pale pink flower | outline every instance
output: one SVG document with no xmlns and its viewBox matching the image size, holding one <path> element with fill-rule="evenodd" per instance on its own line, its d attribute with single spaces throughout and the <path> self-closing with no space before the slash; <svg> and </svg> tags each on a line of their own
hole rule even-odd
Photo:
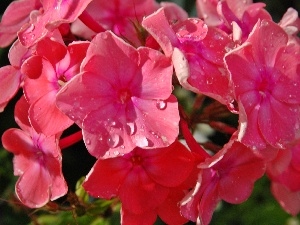
<svg viewBox="0 0 300 225">
<path fill-rule="evenodd" d="M 299 123 L 300 85 L 299 63 L 300 53 L 299 48 L 296 44 L 288 45 L 288 37 L 284 30 L 272 21 L 264 20 L 258 22 L 248 39 L 243 45 L 226 55 L 225 60 L 229 70 L 234 87 L 235 96 L 238 103 L 240 116 L 239 139 L 241 142 L 254 149 L 262 149 L 271 146 L 275 148 L 282 148 L 299 138 L 300 127 Z"/>
<path fill-rule="evenodd" d="M 83 63 L 80 74 L 75 77 L 60 90 L 57 97 L 57 104 L 59 108 L 82 128 L 85 143 L 90 153 L 96 157 L 110 157 L 129 152 L 135 147 L 152 148 L 168 146 L 177 139 L 179 117 L 177 101 L 172 94 L 172 66 L 170 60 L 158 51 L 143 47 L 136 49 L 109 31 L 99 34 L 92 40 Z"/>
<path fill-rule="evenodd" d="M 54 136 L 47 136 L 35 132 L 30 126 L 28 119 L 28 107 L 30 107 L 23 96 L 16 105 L 15 116 L 16 121 L 21 128 L 21 129 L 12 128 L 5 131 L 2 137 L 2 143 L 5 149 L 6 149 L 14 154 L 13 165 L 14 163 L 14 175 L 20 176 L 16 184 L 16 193 L 21 202 L 25 205 L 31 208 L 38 208 L 43 206 L 50 200 L 52 201 L 66 194 L 67 192 L 67 186 L 62 174 L 61 153 L 58 144 L 58 137 Z"/>
</svg>

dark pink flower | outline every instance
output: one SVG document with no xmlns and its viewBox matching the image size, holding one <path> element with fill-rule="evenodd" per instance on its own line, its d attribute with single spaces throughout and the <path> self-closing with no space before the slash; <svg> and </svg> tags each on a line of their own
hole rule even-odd
<svg viewBox="0 0 300 225">
<path fill-rule="evenodd" d="M 177 78 L 183 87 L 194 92 L 204 94 L 214 98 L 224 104 L 228 104 L 232 100 L 228 77 L 223 61 L 223 58 L 226 52 L 226 48 L 231 42 L 229 36 L 224 32 L 215 28 L 208 28 L 206 24 L 201 20 L 197 18 L 191 18 L 171 24 L 166 15 L 163 8 L 162 8 L 145 18 L 142 23 L 143 27 L 149 32 L 160 45 L 166 56 L 171 57 L 173 62 Z"/>
<path fill-rule="evenodd" d="M 240 143 L 232 139 L 224 148 L 215 155 L 210 158 L 207 158 L 205 162 L 199 164 L 200 171 L 197 184 L 191 192 L 187 194 L 181 203 L 181 211 L 184 216 L 190 220 L 195 221 L 201 224 L 205 225 L 209 224 L 214 210 L 218 202 L 221 200 L 234 204 L 239 204 L 247 200 L 251 194 L 255 181 L 263 175 L 265 171 L 265 164 L 263 160 L 255 155 L 252 150 Z"/>
<path fill-rule="evenodd" d="M 24 46 L 29 47 L 33 45 L 47 35 L 47 33 L 52 31 L 60 25 L 64 23 L 70 23 L 75 21 L 80 14 L 84 11 L 87 6 L 92 0 L 42 0 L 42 9 L 38 11 L 31 13 L 30 17 L 30 21 L 22 26 L 21 30 L 17 33 L 20 41 Z"/>
<path fill-rule="evenodd" d="M 140 40 L 139 35 L 140 35 L 137 29 L 139 27 L 143 17 L 148 15 L 152 13 L 160 7 L 154 0 L 133 0 L 127 1 L 115 0 L 111 1 L 103 0 L 94 0 L 87 6 L 86 10 L 93 19 L 102 26 L 105 30 L 110 30 L 119 36 L 127 40 L 136 46 L 143 44 L 142 40 Z M 97 34 L 82 23 L 79 19 L 72 25 L 72 32 L 77 35 L 85 38 L 86 39 L 90 39 Z"/>
<path fill-rule="evenodd" d="M 225 0 L 221 1 L 213 0 L 197 0 L 196 5 L 198 14 L 201 19 L 209 26 L 217 27 L 225 31 L 233 36 L 233 40 L 239 43 L 247 38 L 252 29 L 259 19 L 267 19 L 272 20 L 271 15 L 264 9 L 265 5 L 264 3 L 255 3 L 251 0 Z"/>
<path fill-rule="evenodd" d="M 174 215 L 174 220 L 178 218 L 181 221 L 186 221 L 179 215 L 179 209 L 177 202 L 184 196 L 180 186 L 189 176 L 194 164 L 192 154 L 179 142 L 177 141 L 168 147 L 159 149 L 154 149 L 150 151 L 145 149 L 136 148 L 131 152 L 122 156 L 106 159 L 99 159 L 87 176 L 83 186 L 88 193 L 95 197 L 109 199 L 113 197 L 119 197 L 122 203 L 122 208 L 123 218 L 128 222 L 125 224 L 132 224 L 127 221 L 132 221 L 133 215 L 137 215 L 138 222 L 151 218 L 150 222 L 156 218 L 157 214 L 167 221 L 171 221 L 167 214 Z"/>
<path fill-rule="evenodd" d="M 299 65 L 300 49 L 298 45 L 287 45 L 288 41 L 287 35 L 281 27 L 271 21 L 263 20 L 257 24 L 246 42 L 240 47 L 226 55 L 225 60 L 229 70 L 234 87 L 235 96 L 238 102 L 240 114 L 239 141 L 254 149 L 262 149 L 270 145 L 276 148 L 282 148 L 299 137 L 300 127 L 299 123 L 300 83 Z"/>
<path fill-rule="evenodd" d="M 70 119 L 59 110 L 56 105 L 56 95 L 60 88 L 75 75 L 79 72 L 79 68 L 82 61 L 85 56 L 89 42 L 73 42 L 67 47 L 63 44 L 46 37 L 37 44 L 35 54 L 27 59 L 22 66 L 22 71 L 26 76 L 24 84 L 24 93 L 30 104 L 29 113 L 29 119 L 34 129 L 39 133 L 43 133 L 46 135 L 53 135 L 63 131 L 71 125 L 74 122 Z"/>
<path fill-rule="evenodd" d="M 61 89 L 57 97 L 57 104 L 59 108 L 82 128 L 85 143 L 90 153 L 96 157 L 111 157 L 129 152 L 136 147 L 151 148 L 168 146 L 177 138 L 179 117 L 177 102 L 172 93 L 172 66 L 170 60 L 158 51 L 143 47 L 136 49 L 115 35 L 111 32 L 105 32 L 97 35 L 91 43 L 81 69 L 82 73 L 75 77 Z"/>
<path fill-rule="evenodd" d="M 29 21 L 30 17 L 30 13 L 35 10 L 37 10 L 42 6 L 40 2 L 40 0 L 16 0 L 18 1 L 13 1 L 6 9 L 3 15 L 2 16 L 0 26 L 0 47 L 6 47 L 12 43 L 15 38 L 16 40 L 17 34 L 17 33 L 23 25 Z"/>
<path fill-rule="evenodd" d="M 30 126 L 27 114 L 29 105 L 23 96 L 18 102 L 16 106 L 15 115 L 16 121 L 22 129 L 11 128 L 4 132 L 2 139 L 3 147 L 14 154 L 14 173 L 16 176 L 20 176 L 16 184 L 16 193 L 21 202 L 25 205 L 31 208 L 36 208 L 44 206 L 49 200 L 54 200 L 66 194 L 67 190 L 67 186 L 62 174 L 61 157 L 61 153 L 58 144 L 58 138 L 55 136 L 47 136 L 35 132 Z"/>
</svg>

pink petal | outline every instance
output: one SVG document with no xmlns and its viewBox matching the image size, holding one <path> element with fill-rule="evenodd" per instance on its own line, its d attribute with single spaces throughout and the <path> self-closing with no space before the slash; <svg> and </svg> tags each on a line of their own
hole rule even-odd
<svg viewBox="0 0 300 225">
<path fill-rule="evenodd" d="M 83 122 L 83 135 L 86 146 L 90 153 L 96 157 L 115 157 L 121 154 L 125 154 L 129 152 L 136 146 L 134 142 L 131 138 L 132 134 L 136 132 L 136 128 L 131 119 L 127 120 L 124 107 L 116 107 L 111 104 L 106 104 L 108 105 L 102 106 L 101 110 L 97 110 L 93 111 L 87 115 Z M 127 111 L 131 111 L 131 107 L 127 107 Z M 107 153 L 104 155 L 105 151 Z"/>
<path fill-rule="evenodd" d="M 124 180 L 130 171 L 132 163 L 126 159 L 122 157 L 115 158 L 102 160 L 100 158 L 95 164 L 87 176 L 83 184 L 84 189 L 91 195 L 95 197 L 100 198 L 98 197 L 109 199 L 118 195 L 120 187 L 123 184 Z"/>
<path fill-rule="evenodd" d="M 116 94 L 110 83 L 106 80 L 101 78 L 98 74 L 90 73 L 91 72 L 86 72 L 76 76 L 64 86 L 60 90 L 57 94 L 56 103 L 59 109 L 62 111 L 80 126 L 82 127 L 82 121 L 91 111 L 99 109 L 113 101 Z M 89 87 L 87 92 L 86 87 Z"/>
<path fill-rule="evenodd" d="M 171 56 L 173 50 L 173 46 L 177 46 L 179 44 L 179 40 L 177 38 L 175 33 L 171 27 L 166 17 L 164 10 L 164 8 L 161 8 L 154 13 L 150 15 L 143 19 L 142 24 L 142 25 L 154 38 L 159 44 L 161 47 L 164 53 L 167 57 Z"/>
<path fill-rule="evenodd" d="M 271 67 L 275 66 L 275 60 L 280 48 L 284 47 L 287 43 L 288 39 L 287 35 L 282 28 L 275 23 L 271 21 L 267 20 L 263 20 L 257 23 L 250 35 L 247 41 L 251 42 L 253 45 L 253 56 L 255 61 L 267 66 Z"/>
<path fill-rule="evenodd" d="M 38 9 L 41 7 L 40 1 L 38 0 L 19 0 L 17 1 L 11 2 L 11 3 L 6 9 L 3 15 L 2 16 L 0 27 L 0 38 L 1 48 L 6 47 L 16 38 L 18 30 L 20 29 L 22 25 L 29 21 L 29 16 L 31 11 Z"/>
<path fill-rule="evenodd" d="M 258 118 L 260 106 L 257 104 L 260 100 L 259 101 L 260 96 L 255 92 L 257 91 L 250 91 L 245 94 L 241 96 L 241 102 L 239 102 L 240 120 L 238 139 L 244 144 L 249 147 L 253 149 L 262 149 L 266 148 L 266 142 L 262 135 L 261 131 L 258 126 Z"/>
<path fill-rule="evenodd" d="M 262 103 L 260 109 L 258 113 L 258 124 L 262 134 L 268 143 L 273 146 L 281 148 L 289 142 L 294 140 L 296 136 L 296 132 L 299 131 L 299 122 L 300 124 L 299 117 L 298 106 L 290 106 L 280 102 L 275 99 L 271 97 L 269 99 L 265 99 Z"/>
<path fill-rule="evenodd" d="M 121 210 L 121 224 L 124 225 L 139 225 L 154 224 L 156 220 L 157 216 L 157 214 L 156 212 L 152 210 L 138 214 L 133 213 L 129 210 L 124 209 L 124 207 L 122 207 Z"/>
<path fill-rule="evenodd" d="M 179 142 L 175 141 L 173 144 L 166 148 L 157 150 L 152 150 L 144 162 L 143 165 L 148 175 L 156 182 L 164 186 L 169 187 L 174 187 L 180 185 L 190 174 L 192 170 L 193 162 L 192 164 L 193 158 L 189 151 Z M 157 152 L 158 154 L 151 156 L 153 152 Z M 176 173 L 173 172 L 176 171 Z"/>
<path fill-rule="evenodd" d="M 293 192 L 283 185 L 282 184 L 273 182 L 271 188 L 271 190 L 276 199 L 284 210 L 288 213 L 294 216 L 296 216 L 300 211 L 300 198 L 299 191 Z"/>
<path fill-rule="evenodd" d="M 58 109 L 55 103 L 56 92 L 53 91 L 46 94 L 32 104 L 29 109 L 29 116 L 32 126 L 38 133 L 42 133 L 49 136 L 60 133 L 66 129 L 73 124 L 73 121 Z"/>
<path fill-rule="evenodd" d="M 16 185 L 16 193 L 22 203 L 31 208 L 38 208 L 43 206 L 49 201 L 50 195 L 51 178 L 50 177 L 48 171 L 37 162 L 32 162 L 31 166 L 27 170 L 19 179 Z"/>
<path fill-rule="evenodd" d="M 18 35 L 20 41 L 24 46 L 29 47 L 36 43 L 40 40 L 47 35 L 48 32 L 53 30 L 63 23 L 70 23 L 74 21 L 83 11 L 86 7 L 92 0 L 76 0 L 75 2 L 70 0 L 60 1 L 58 2 L 54 0 L 44 0 L 43 5 L 44 13 L 37 16 L 37 14 L 35 19 L 31 19 L 30 23 L 24 25 L 19 32 Z"/>
<path fill-rule="evenodd" d="M 1 81 L 0 88 L 1 95 L 0 96 L 0 112 L 4 111 L 5 108 L 8 103 L 13 97 L 17 92 L 20 86 L 22 76 L 18 69 L 12 66 L 8 65 L 0 68 L 0 77 Z"/>
<path fill-rule="evenodd" d="M 25 64 L 22 64 L 21 71 L 24 75 L 31 79 L 37 79 L 41 75 L 43 68 L 43 62 L 42 57 L 38 56 L 33 56 L 29 58 L 23 63 Z"/>
<path fill-rule="evenodd" d="M 133 103 L 135 107 L 136 118 L 135 122 L 137 129 L 136 133 L 134 135 L 137 141 L 137 146 L 142 147 L 165 147 L 169 145 L 174 142 L 177 137 L 178 133 L 178 124 L 179 120 L 178 107 L 176 99 L 172 94 L 169 99 L 163 100 L 146 100 L 137 98 L 133 98 Z M 143 143 L 139 144 L 139 138 L 147 138 L 147 143 L 144 145 Z"/>
<path fill-rule="evenodd" d="M 15 106 L 15 110 L 14 112 L 15 116 L 15 120 L 18 125 L 19 125 L 21 129 L 28 132 L 29 134 L 31 127 L 31 125 L 29 121 L 28 114 L 29 108 L 30 106 L 25 98 L 25 97 L 23 94 L 22 96 L 18 101 Z"/>
<path fill-rule="evenodd" d="M 166 199 L 169 192 L 169 189 L 160 185 L 155 182 L 145 173 L 144 169 L 140 166 L 135 166 L 130 172 L 125 179 L 124 182 L 120 188 L 119 192 L 119 196 L 122 203 L 122 207 L 127 210 L 132 212 L 138 214 L 149 211 L 149 210 L 153 210 L 158 206 Z"/>
<path fill-rule="evenodd" d="M 34 69 L 26 69 L 26 71 L 31 72 L 33 72 L 33 74 L 27 74 L 28 77 L 25 78 L 24 88 L 24 92 L 26 97 L 30 104 L 31 104 L 36 101 L 42 96 L 46 95 L 50 92 L 58 90 L 59 86 L 57 82 L 57 79 L 56 72 L 53 67 L 51 63 L 45 59 L 44 59 L 38 61 L 42 63 L 42 67 L 41 74 L 37 77 L 39 78 L 34 79 L 28 78 L 31 76 L 36 76 L 36 72 L 38 72 Z M 24 65 L 24 67 L 28 68 L 32 67 L 36 67 L 39 66 L 34 64 L 35 62 L 36 64 L 35 56 L 32 56 L 34 57 L 28 59 Z M 33 59 L 32 61 L 30 60 Z"/>
<path fill-rule="evenodd" d="M 180 211 L 179 204 L 180 200 L 184 197 L 184 192 L 180 190 L 175 189 L 171 189 L 167 199 L 161 204 L 157 210 L 158 212 L 159 217 L 167 224 L 184 224 L 188 222 L 188 220 L 182 216 Z"/>
<path fill-rule="evenodd" d="M 140 79 L 140 84 L 143 88 L 141 89 L 139 94 L 132 93 L 137 97 L 145 99 L 167 99 L 170 95 L 172 91 L 172 80 L 173 68 L 170 59 L 166 58 L 164 55 L 157 51 L 147 48 L 139 48 L 138 50 L 140 62 L 139 68 L 140 67 L 142 79 Z"/>
<path fill-rule="evenodd" d="M 18 154 L 22 154 L 31 157 L 31 156 L 35 150 L 35 148 L 33 142 L 31 138 L 28 134 L 21 130 L 19 129 L 11 128 L 4 132 L 2 136 L 2 143 L 4 148 L 13 153 L 17 155 Z"/>
</svg>

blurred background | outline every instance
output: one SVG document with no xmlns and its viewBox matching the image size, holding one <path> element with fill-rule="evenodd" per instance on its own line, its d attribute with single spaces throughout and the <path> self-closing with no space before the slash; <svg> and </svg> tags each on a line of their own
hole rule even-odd
<svg viewBox="0 0 300 225">
<path fill-rule="evenodd" d="M 93 157 L 88 154 L 83 143 L 79 143 L 63 151 L 63 172 L 69 186 L 70 192 L 68 196 L 58 200 L 57 204 L 38 210 L 33 210 L 22 206 L 18 201 L 14 193 L 14 186 L 17 179 L 13 174 L 12 155 L 0 147 L 0 225 L 24 225 L 28 224 L 37 225 L 44 225 L 49 224 L 64 225 L 69 224 L 116 225 L 120 223 L 120 218 L 117 212 L 113 212 L 107 208 L 103 202 L 98 202 L 101 213 L 101 218 L 99 218 L 97 210 L 94 214 L 89 213 L 76 201 L 76 197 L 72 201 L 72 195 L 75 191 L 77 181 L 88 173 L 95 161 Z M 270 193 L 268 179 L 264 177 L 256 183 L 254 191 L 249 200 L 242 204 L 238 205 L 233 205 L 223 202 L 217 207 L 210 225 L 300 225 L 299 217 L 292 217 L 283 211 Z M 267 6 L 266 9 L 270 12 L 273 17 L 274 21 L 278 22 L 289 6 L 300 11 L 300 0 L 266 0 L 261 2 L 265 2 Z M 22 93 L 19 93 L 9 104 L 4 112 L 0 113 L 0 136 L 7 129 L 13 127 L 17 127 L 13 117 L 13 112 L 15 103 Z M 190 17 L 196 16 L 195 4 L 195 0 L 173 0 L 182 7 L 189 13 Z M 7 57 L 9 48 L 0 49 L 0 67 L 4 66 L 9 63 Z M 0 16 L 11 1 L 5 0 L 0 0 Z M 63 211 L 56 211 L 60 205 Z M 156 224 L 163 224 L 159 219 Z M 68 202 L 64 208 L 66 202 Z"/>
</svg>

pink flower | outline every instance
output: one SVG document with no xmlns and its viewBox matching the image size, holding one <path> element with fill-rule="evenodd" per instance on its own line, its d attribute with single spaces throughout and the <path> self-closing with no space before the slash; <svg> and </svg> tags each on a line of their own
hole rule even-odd
<svg viewBox="0 0 300 225">
<path fill-rule="evenodd" d="M 22 66 L 22 71 L 26 76 L 24 84 L 24 93 L 30 104 L 29 113 L 29 119 L 34 129 L 39 133 L 43 133 L 46 135 L 53 135 L 63 131 L 71 125 L 74 122 L 70 119 L 59 110 L 56 105 L 56 95 L 60 88 L 75 75 L 79 72 L 79 68 L 82 61 L 85 56 L 89 42 L 76 42 L 72 43 L 67 47 L 63 44 L 46 37 L 37 44 L 35 54 L 27 59 Z"/>
<path fill-rule="evenodd" d="M 21 44 L 17 39 L 11 47 L 9 51 L 8 57 L 11 65 L 8 65 L 0 68 L 0 80 L 1 78 L 0 89 L 1 94 L 0 97 L 0 112 L 2 112 L 5 108 L 8 103 L 15 95 L 21 86 L 24 79 L 24 75 L 21 73 L 20 69 L 23 62 L 27 57 L 31 55 L 32 50 L 28 49 L 21 45 Z"/>
<path fill-rule="evenodd" d="M 157 214 L 169 221 L 173 220 L 167 216 L 168 213 L 181 221 L 186 221 L 179 214 L 179 208 L 177 203 L 183 195 L 183 193 L 179 186 L 187 179 L 191 172 L 194 164 L 192 155 L 180 142 L 176 141 L 167 148 L 155 149 L 150 151 L 145 149 L 136 148 L 131 152 L 122 156 L 108 159 L 98 159 L 91 171 L 87 176 L 83 186 L 88 193 L 95 197 L 109 199 L 113 197 L 119 197 L 122 203 L 123 220 L 128 221 L 122 224 L 149 224 L 156 218 Z M 129 223 L 135 214 L 138 221 L 134 223 Z M 143 220 L 147 220 L 146 223 L 142 223 Z"/>
<path fill-rule="evenodd" d="M 283 149 L 278 152 L 277 157 L 268 164 L 267 171 L 268 176 L 272 182 L 271 187 L 272 192 L 274 196 L 279 203 L 285 211 L 295 216 L 300 212 L 300 154 L 300 145 L 298 142 L 295 146 L 289 149 Z"/>
<path fill-rule="evenodd" d="M 192 221 L 196 221 L 201 224 L 205 225 L 209 224 L 214 210 L 218 202 L 221 200 L 234 204 L 239 204 L 247 200 L 251 194 L 255 181 L 263 175 L 265 171 L 265 165 L 264 161 L 256 156 L 253 151 L 242 144 L 232 139 L 224 148 L 215 155 L 208 159 L 204 162 L 199 164 L 200 171 L 197 184 L 191 192 L 187 194 L 181 203 L 181 213 L 187 218 Z"/>
<path fill-rule="evenodd" d="M 240 114 L 239 140 L 246 145 L 254 149 L 261 149 L 265 148 L 269 145 L 275 148 L 283 148 L 299 137 L 300 128 L 299 121 L 300 85 L 299 62 L 299 46 L 295 45 L 287 45 L 288 39 L 287 35 L 281 27 L 271 21 L 263 20 L 256 25 L 246 42 L 240 47 L 226 55 L 225 60 L 229 70 L 234 87 L 235 96 L 238 102 Z"/>
<path fill-rule="evenodd" d="M 111 32 L 105 32 L 99 34 L 92 40 L 81 69 L 81 73 L 75 77 L 60 90 L 57 97 L 57 104 L 59 108 L 82 128 L 85 143 L 90 153 L 96 157 L 111 157 L 130 152 L 134 147 L 152 148 L 168 146 L 177 139 L 179 116 L 177 102 L 172 93 L 172 66 L 168 58 L 158 51 L 143 47 L 136 49 L 119 38 Z"/>
<path fill-rule="evenodd" d="M 224 104 L 230 103 L 232 99 L 229 84 L 228 76 L 223 62 L 223 58 L 226 52 L 226 48 L 231 42 L 231 41 L 227 34 L 218 29 L 212 28 L 208 28 L 206 24 L 201 20 L 196 18 L 189 18 L 183 21 L 179 21 L 171 25 L 166 15 L 163 8 L 145 18 L 142 23 L 143 27 L 149 32 L 160 45 L 166 56 L 171 57 L 173 62 L 177 78 L 183 87 L 194 92 L 204 94 L 214 98 Z"/>
<path fill-rule="evenodd" d="M 103 0 L 94 0 L 87 6 L 86 10 L 93 19 L 98 23 L 106 30 L 110 30 L 119 36 L 127 40 L 136 46 L 140 46 L 143 42 L 139 36 L 141 35 L 136 28 L 139 28 L 143 17 L 148 15 L 155 11 L 160 6 L 153 0 L 135 0 L 125 1 L 115 0 L 111 1 Z M 90 29 L 80 20 L 76 20 L 71 29 L 74 34 L 86 39 L 90 39 L 97 34 Z"/>
<path fill-rule="evenodd" d="M 43 0 L 42 3 L 42 10 L 31 13 L 30 17 L 30 21 L 22 26 L 21 30 L 17 33 L 20 41 L 24 46 L 29 47 L 33 45 L 46 36 L 48 32 L 52 31 L 60 25 L 64 23 L 69 23 L 74 22 L 77 18 L 84 10 L 91 1 L 92 0 Z"/>
<path fill-rule="evenodd" d="M 17 33 L 22 26 L 23 25 L 29 21 L 30 13 L 35 10 L 38 10 L 41 6 L 41 4 L 39 0 L 16 0 L 18 1 L 13 1 L 6 9 L 2 17 L 0 25 L 0 47 L 6 47 L 12 43 L 15 38 L 16 40 L 17 34 Z"/>
<path fill-rule="evenodd" d="M 22 129 L 11 128 L 4 132 L 2 139 L 3 147 L 14 154 L 14 173 L 16 176 L 20 176 L 16 184 L 16 193 L 21 202 L 25 205 L 31 208 L 36 208 L 41 207 L 46 204 L 49 200 L 54 200 L 66 194 L 67 190 L 67 186 L 62 174 L 61 157 L 61 153 L 58 144 L 58 137 L 52 136 L 47 137 L 42 134 L 36 133 L 30 126 L 27 115 L 28 107 L 30 107 L 23 96 L 16 105 L 15 114 L 16 121 Z"/>
<path fill-rule="evenodd" d="M 252 0 L 247 0 L 243 1 L 237 0 L 225 0 L 221 1 L 211 0 L 197 0 L 197 11 L 200 18 L 202 18 L 207 25 L 217 27 L 233 35 L 233 40 L 239 43 L 240 42 L 245 40 L 258 20 L 266 19 L 271 20 L 271 15 L 264 9 L 265 5 L 264 3 L 252 3 Z"/>
</svg>

